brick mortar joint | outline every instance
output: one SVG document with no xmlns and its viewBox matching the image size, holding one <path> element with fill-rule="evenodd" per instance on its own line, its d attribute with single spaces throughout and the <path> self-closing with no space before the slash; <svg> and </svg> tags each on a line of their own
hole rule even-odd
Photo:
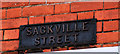
<svg viewBox="0 0 120 54">
<path fill-rule="evenodd" d="M 1 9 L 6 9 L 19 8 L 24 7 L 28 7 L 41 6 L 51 5 L 62 4 L 68 4 L 73 2 L 60 2 L 62 3 L 58 3 L 46 4 L 39 4 L 33 5 L 23 6 L 11 7 L 6 7 Z"/>
<path fill-rule="evenodd" d="M 118 8 L 113 8 L 111 9 L 104 9 L 92 10 L 85 11 L 75 12 L 64 13 L 54 14 L 56 13 L 52 14 L 42 15 L 31 16 L 23 17 L 25 16 L 21 17 L 10 18 L 0 19 L 0 20 L 13 19 L 21 18 L 34 17 L 43 16 L 47 16 L 58 15 L 67 14 L 78 13 L 89 12 L 100 11 L 107 10 L 111 10 L 120 9 Z M 22 15 L 24 14 L 22 13 L 21 13 Z M 54 6 L 54 8 L 55 8 L 55 7 Z M 23 8 L 22 7 L 22 9 L 23 9 Z M 22 12 L 22 11 L 21 10 L 21 12 Z M 7 13 L 6 14 L 7 16 Z"/>
</svg>

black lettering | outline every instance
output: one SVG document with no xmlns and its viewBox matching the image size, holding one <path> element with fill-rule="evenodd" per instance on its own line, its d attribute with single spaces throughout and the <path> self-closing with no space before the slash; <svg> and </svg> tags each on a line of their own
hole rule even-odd
<svg viewBox="0 0 120 54">
<path fill-rule="evenodd" d="M 70 34 L 66 34 L 68 35 L 65 35 L 65 42 L 68 43 L 70 42 L 69 39 Z"/>
<path fill-rule="evenodd" d="M 79 32 L 80 30 L 79 28 L 78 30 L 78 25 L 76 23 L 75 25 L 75 32 Z"/>
<path fill-rule="evenodd" d="M 86 25 L 89 23 L 87 22 L 83 22 L 83 31 L 87 31 L 88 29 Z"/>
<path fill-rule="evenodd" d="M 35 41 L 35 46 L 41 45 L 40 44 L 40 38 L 36 38 Z"/>
<path fill-rule="evenodd" d="M 60 25 L 57 26 L 56 24 L 56 28 L 57 34 L 59 32 L 61 27 L 60 26 Z"/>
<path fill-rule="evenodd" d="M 37 34 L 38 36 L 38 31 L 36 26 L 34 29 L 34 31 L 33 35 Z"/>
<path fill-rule="evenodd" d="M 71 31 L 69 27 L 70 27 L 67 23 L 67 32 L 71 32 L 72 30 Z"/>
<path fill-rule="evenodd" d="M 64 28 L 62 29 L 64 34 L 65 30 L 65 25 L 63 23 L 62 27 Z"/>
<path fill-rule="evenodd" d="M 62 35 L 58 35 L 57 38 L 57 42 L 58 44 L 62 43 Z"/>
<path fill-rule="evenodd" d="M 29 31 L 33 29 L 30 27 L 26 30 L 26 31 L 27 31 L 27 36 L 31 36 L 32 35 L 32 31 Z"/>
<path fill-rule="evenodd" d="M 77 37 L 79 34 L 77 33 L 72 35 L 74 36 L 74 39 L 75 42 L 78 40 Z"/>
<path fill-rule="evenodd" d="M 53 25 L 49 26 L 48 27 L 48 33 L 51 33 L 49 32 L 53 33 L 53 29 L 52 31 Z"/>
<path fill-rule="evenodd" d="M 46 44 L 46 40 L 47 38 L 46 37 L 42 37 L 43 41 L 43 45 Z"/>
<path fill-rule="evenodd" d="M 40 29 L 40 34 L 45 34 L 46 32 L 46 28 L 43 26 L 41 26 Z"/>
<path fill-rule="evenodd" d="M 54 43 L 55 43 L 55 37 L 54 36 L 50 36 L 49 39 L 49 44 Z"/>
</svg>

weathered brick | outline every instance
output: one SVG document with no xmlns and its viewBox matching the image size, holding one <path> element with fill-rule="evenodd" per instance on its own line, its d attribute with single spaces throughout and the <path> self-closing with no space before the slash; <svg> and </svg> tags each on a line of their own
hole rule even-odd
<svg viewBox="0 0 120 54">
<path fill-rule="evenodd" d="M 45 4 L 46 2 L 46 0 L 30 0 L 30 5 L 34 5 L 41 4 Z"/>
<path fill-rule="evenodd" d="M 27 18 L 21 18 L 17 19 L 12 19 L 4 20 L 0 20 L 1 23 L 2 21 L 2 25 L 0 25 L 1 28 L 2 26 L 2 30 L 3 29 L 16 28 L 19 28 L 21 24 L 22 25 L 27 25 L 28 21 Z"/>
<path fill-rule="evenodd" d="M 69 47 L 68 50 L 71 50 L 75 48 L 76 47 Z"/>
<path fill-rule="evenodd" d="M 59 48 L 59 51 L 67 50 L 67 48 Z"/>
<path fill-rule="evenodd" d="M 57 22 L 64 21 L 68 21 L 77 20 L 77 14 L 63 14 L 59 15 L 55 15 L 51 16 L 46 16 L 45 21 L 45 23 L 50 22 Z"/>
<path fill-rule="evenodd" d="M 8 9 L 7 12 L 7 18 L 12 18 L 17 17 L 21 17 L 21 8 L 15 8 L 11 9 Z"/>
<path fill-rule="evenodd" d="M 3 30 L 0 30 L 0 40 L 3 40 Z"/>
<path fill-rule="evenodd" d="M 79 0 L 47 0 L 47 2 L 70 2 L 77 1 Z"/>
<path fill-rule="evenodd" d="M 89 19 L 93 19 L 93 12 L 86 12 L 82 13 L 78 13 L 78 20 Z"/>
<path fill-rule="evenodd" d="M 58 4 L 56 5 L 55 6 L 55 14 L 60 13 L 66 13 L 70 12 L 70 4 Z"/>
<path fill-rule="evenodd" d="M 30 3 L 28 2 L 2 2 L 2 8 L 9 7 L 15 7 L 22 6 L 26 6 Z"/>
<path fill-rule="evenodd" d="M 89 3 L 90 2 L 103 2 L 103 0 L 88 0 Z M 86 1 L 87 1 L 87 0 L 86 0 Z"/>
<path fill-rule="evenodd" d="M 104 0 L 104 2 L 119 2 L 119 0 Z"/>
<path fill-rule="evenodd" d="M 13 50 L 17 50 L 19 46 L 19 41 L 17 40 L 15 41 L 0 41 L 1 44 L 2 42 L 2 51 L 8 51 Z M 0 49 L 1 49 L 1 48 L 0 47 Z"/>
<path fill-rule="evenodd" d="M 118 44 L 104 44 L 103 47 L 109 47 L 118 46 Z"/>
<path fill-rule="evenodd" d="M 51 49 L 44 49 L 43 52 L 51 52 Z"/>
<path fill-rule="evenodd" d="M 29 24 L 35 24 L 44 23 L 44 16 L 40 16 L 42 17 L 33 17 L 29 18 Z"/>
<path fill-rule="evenodd" d="M 28 7 L 23 8 L 23 16 L 33 16 L 42 15 L 53 14 L 54 12 L 54 6 L 52 5 L 46 5 L 44 6 L 40 6 Z"/>
<path fill-rule="evenodd" d="M 118 32 L 108 32 L 106 33 L 97 33 L 97 43 L 106 43 L 117 42 L 118 40 Z"/>
<path fill-rule="evenodd" d="M 117 9 L 113 10 L 109 10 L 97 11 L 95 13 L 95 18 L 97 18 L 98 20 L 102 20 L 115 19 L 119 19 L 120 17 L 119 15 L 118 17 L 118 10 L 120 10 L 120 9 Z"/>
<path fill-rule="evenodd" d="M 30 5 L 36 5 L 41 4 L 45 4 L 47 2 L 30 2 Z"/>
<path fill-rule="evenodd" d="M 4 19 L 6 18 L 6 10 L 5 9 L 1 9 L 0 12 L 2 15 L 0 15 L 0 18 L 1 16 L 3 20 Z"/>
<path fill-rule="evenodd" d="M 118 30 L 119 28 L 119 21 L 117 20 L 113 21 L 104 21 L 103 26 L 103 31 L 109 31 Z"/>
<path fill-rule="evenodd" d="M 97 22 L 97 32 L 101 32 L 102 30 L 102 22 Z"/>
<path fill-rule="evenodd" d="M 119 2 L 104 2 L 104 9 L 114 8 L 118 8 L 119 6 Z"/>
<path fill-rule="evenodd" d="M 47 2 L 47 4 L 51 4 L 60 3 L 64 3 L 62 2 Z"/>
<path fill-rule="evenodd" d="M 102 46 L 100 45 L 91 45 L 88 47 L 94 47 L 92 48 L 97 47 L 98 48 Z"/>
<path fill-rule="evenodd" d="M 14 52 L 5 52 L 2 54 L 18 54 L 18 52 L 16 51 Z"/>
<path fill-rule="evenodd" d="M 4 35 L 4 40 L 13 39 L 18 39 L 19 37 L 19 29 L 16 29 L 12 30 L 5 30 Z"/>
<path fill-rule="evenodd" d="M 73 2 L 75 3 L 71 3 L 71 12 L 84 11 L 92 10 L 103 9 L 103 2 Z"/>
<path fill-rule="evenodd" d="M 30 2 L 36 2 L 34 3 L 41 2 L 46 2 L 46 0 L 30 0 Z"/>
</svg>

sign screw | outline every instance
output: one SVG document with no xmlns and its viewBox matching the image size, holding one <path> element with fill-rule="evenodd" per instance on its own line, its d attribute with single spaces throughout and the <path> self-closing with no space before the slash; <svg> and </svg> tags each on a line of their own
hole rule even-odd
<svg viewBox="0 0 120 54">
<path fill-rule="evenodd" d="M 25 29 L 27 27 L 23 26 L 25 27 L 21 27 L 20 29 L 21 31 Z"/>
</svg>

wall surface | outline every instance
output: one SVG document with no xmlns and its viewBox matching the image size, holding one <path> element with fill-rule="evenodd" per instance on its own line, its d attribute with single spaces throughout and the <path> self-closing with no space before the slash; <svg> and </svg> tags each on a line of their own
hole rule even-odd
<svg viewBox="0 0 120 54">
<path fill-rule="evenodd" d="M 103 47 L 107 47 L 118 46 L 120 33 L 119 31 L 120 27 L 119 28 L 120 24 L 120 6 L 119 7 L 120 2 L 105 2 L 105 0 L 100 2 L 80 2 L 76 0 L 58 2 L 46 2 L 48 1 L 42 2 L 34 2 L 31 0 L 28 2 L 1 2 L 2 4 L 2 8 L 0 10 L 1 15 L 0 22 L 1 22 L 0 29 L 0 42 L 2 46 L 0 49 L 1 53 L 8 54 L 18 54 L 19 40 L 19 31 L 20 25 L 38 24 L 45 23 L 58 22 L 69 21 L 78 20 L 91 19 L 96 18 L 97 20 L 97 35 L 96 33 L 97 39 L 97 44 L 85 46 L 74 47 L 74 46 L 72 47 L 52 49 L 42 49 L 43 52 L 47 52 L 59 50 L 68 50 L 75 49 L 88 48 Z M 28 50 L 24 51 L 27 52 L 27 51 Z"/>
</svg>

